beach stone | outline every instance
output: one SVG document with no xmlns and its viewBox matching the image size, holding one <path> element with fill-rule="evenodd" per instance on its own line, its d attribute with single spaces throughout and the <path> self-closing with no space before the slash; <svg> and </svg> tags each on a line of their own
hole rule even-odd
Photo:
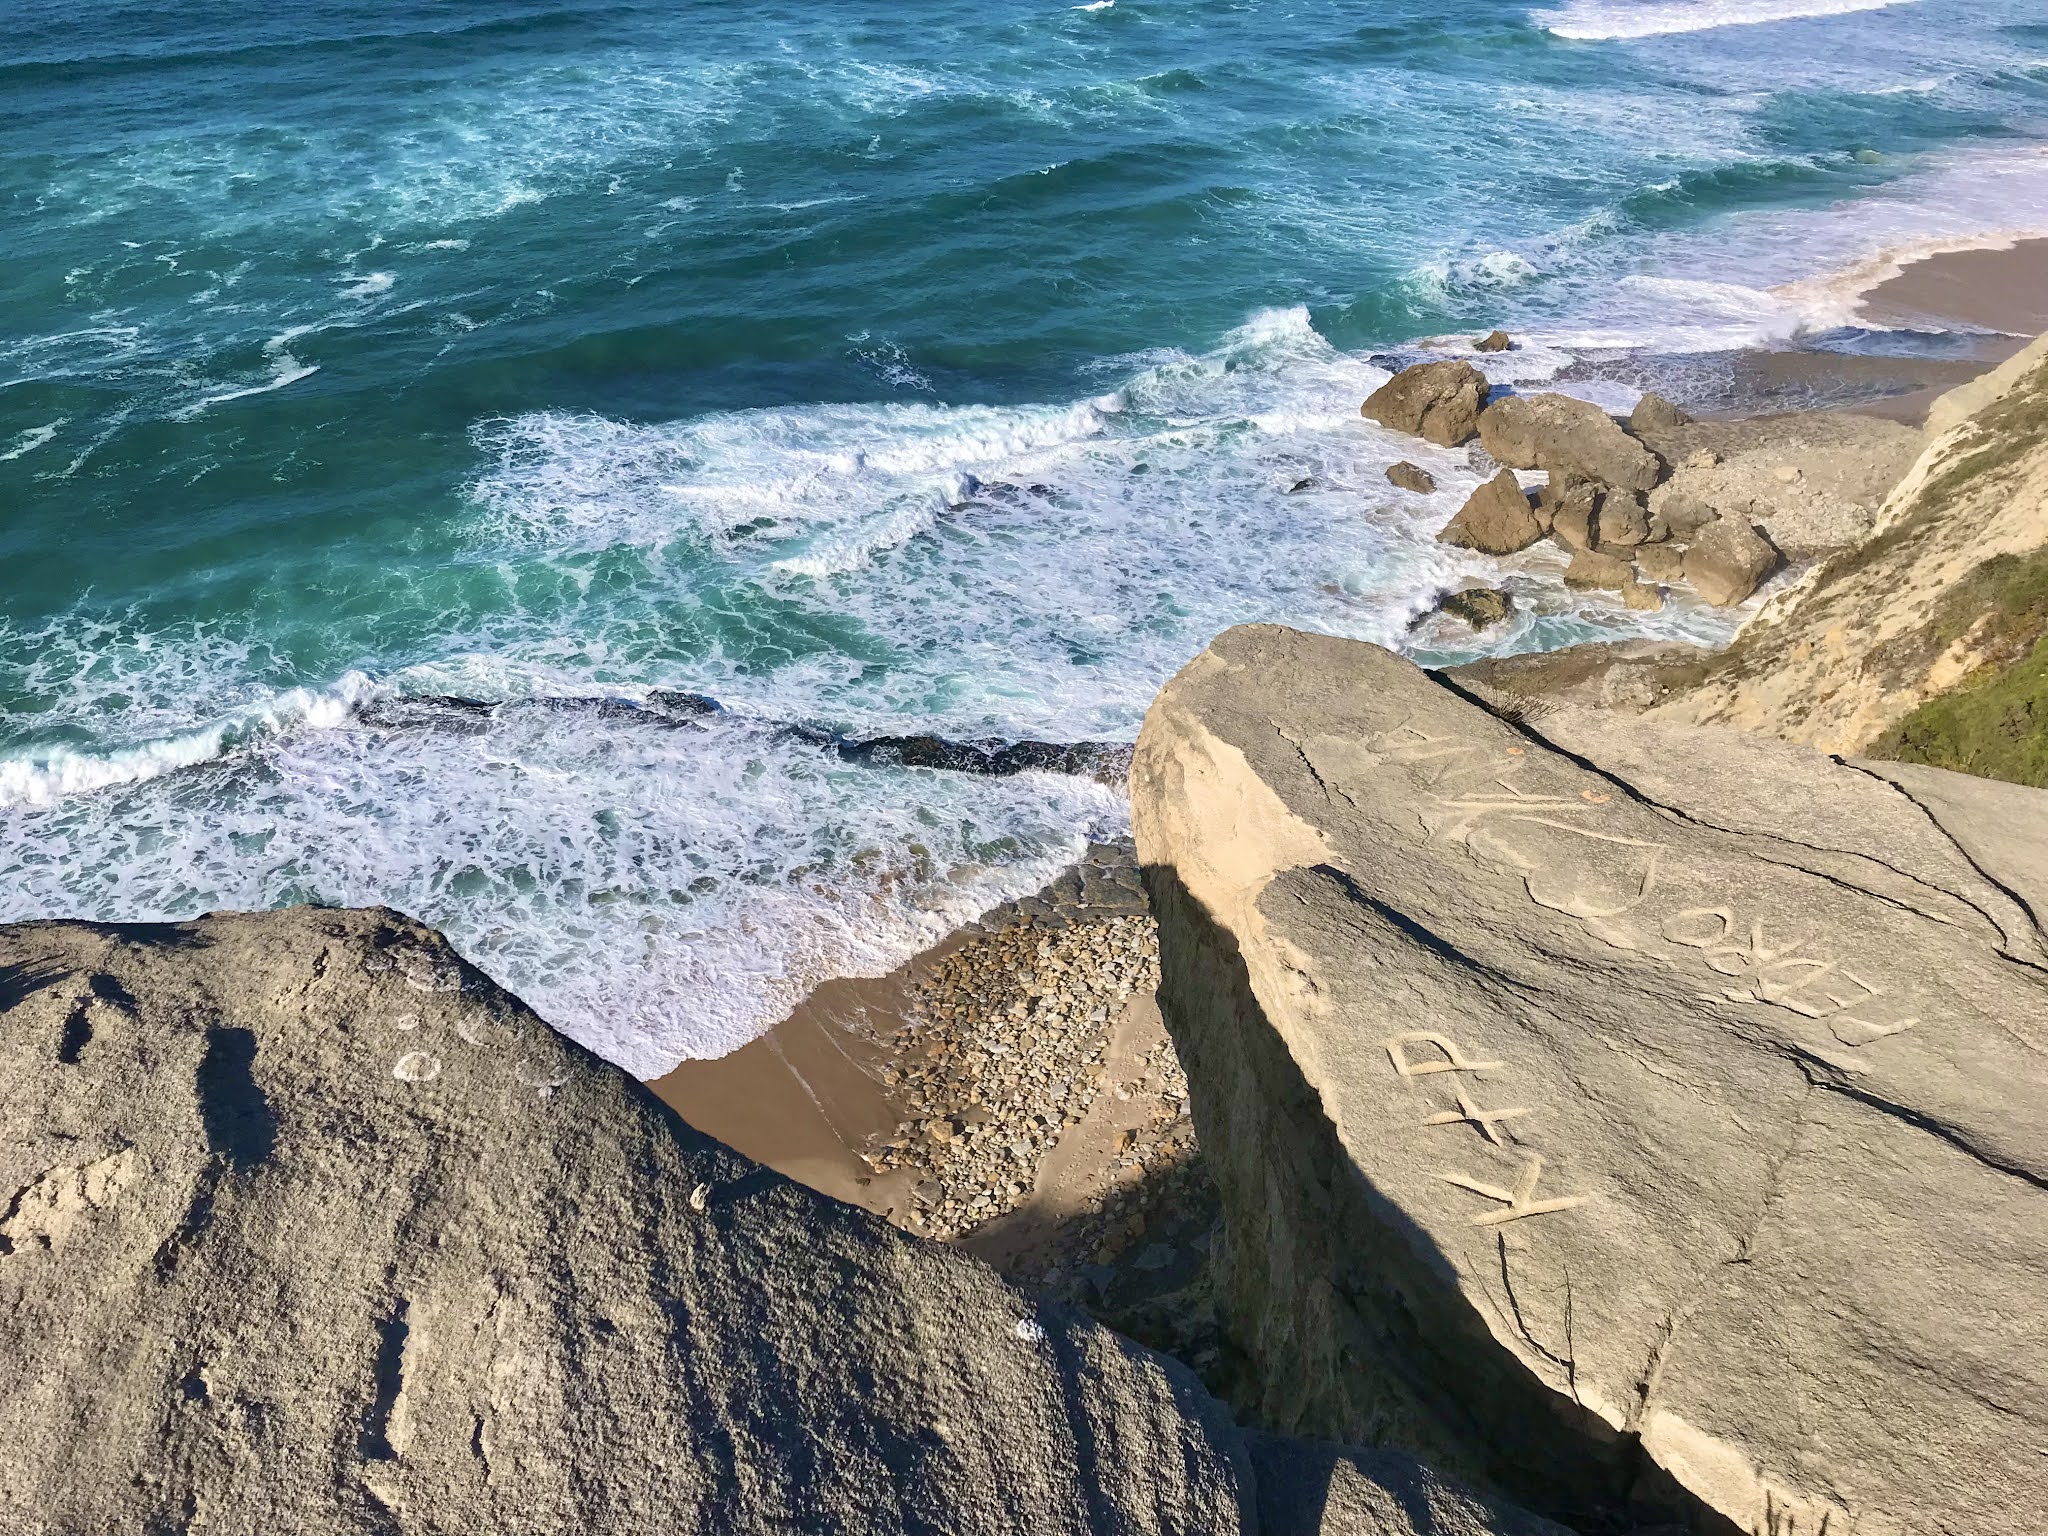
<svg viewBox="0 0 2048 1536">
<path fill-rule="evenodd" d="M 1501 353 L 1510 350 L 1513 344 L 1509 334 L 1502 330 L 1495 329 L 1473 343 L 1474 350 L 1483 353 Z"/>
<path fill-rule="evenodd" d="M 1717 606 L 1730 606 L 1746 600 L 1778 564 L 1778 554 L 1744 518 L 1723 515 L 1699 530 L 1686 550 L 1683 567 L 1685 578 L 1706 601 Z"/>
<path fill-rule="evenodd" d="M 1675 545 L 1667 543 L 1644 544 L 1635 551 L 1635 565 L 1640 578 L 1648 582 L 1668 584 L 1683 579 L 1684 550 Z"/>
<path fill-rule="evenodd" d="M 1597 546 L 1622 546 L 1632 548 L 1647 542 L 1650 529 L 1646 506 L 1640 493 L 1610 490 L 1602 495 L 1599 502 L 1597 528 Z"/>
<path fill-rule="evenodd" d="M 1512 601 L 1508 593 L 1499 589 L 1479 587 L 1463 589 L 1446 595 L 1439 601 L 1438 610 L 1463 621 L 1477 632 L 1510 618 L 1513 611 Z"/>
<path fill-rule="evenodd" d="M 1543 469 L 1596 481 L 1603 486 L 1645 492 L 1655 487 L 1662 471 L 1661 461 L 1596 405 L 1562 394 L 1544 393 L 1526 396 L 1511 396 L 1488 405 L 1480 418 L 1479 431 L 1483 447 L 1499 463 L 1517 469 Z"/>
<path fill-rule="evenodd" d="M 1634 569 L 1631 562 L 1602 551 L 1581 549 L 1574 554 L 1563 576 L 1565 586 L 1577 589 L 1622 591 L 1634 581 Z"/>
<path fill-rule="evenodd" d="M 1557 543 L 1575 551 L 1595 548 L 1597 537 L 1597 514 L 1599 491 L 1591 481 L 1570 480 L 1552 502 L 1550 532 Z"/>
<path fill-rule="evenodd" d="M 1690 540 L 1703 528 L 1720 515 L 1713 505 L 1696 495 L 1673 485 L 1661 488 L 1649 498 L 1651 541 L 1670 539 L 1682 542 Z"/>
<path fill-rule="evenodd" d="M 1258 1491 L 1247 1439 L 1186 1368 L 1009 1285 L 980 1264 L 781 1178 L 689 1129 L 634 1080 L 555 1033 L 421 926 L 393 912 L 303 908 L 166 925 L 24 924 L 0 932 L 0 1317 L 10 1364 L 0 1381 L 12 1466 L 0 1487 L 0 1527 L 12 1532 L 131 1531 L 620 1533 L 1259 1532 Z M 402 1040 L 443 1063 L 432 1078 L 393 1076 L 398 1043 L 381 1023 L 402 1010 L 420 1018 Z M 405 966 L 457 982 L 427 995 L 406 986 Z"/>
<path fill-rule="evenodd" d="M 1635 572 L 1631 571 L 1621 584 L 1620 591 L 1625 605 L 1628 609 L 1640 611 L 1660 611 L 1664 605 L 1664 596 L 1657 586 L 1639 581 Z"/>
<path fill-rule="evenodd" d="M 1409 461 L 1398 461 L 1388 467 L 1385 473 L 1386 479 L 1395 486 L 1418 494 L 1430 494 L 1436 490 L 1436 481 L 1430 473 Z"/>
<path fill-rule="evenodd" d="M 1478 418 L 1489 397 L 1490 387 L 1481 372 L 1463 361 L 1447 360 L 1413 366 L 1397 373 L 1366 400 L 1360 414 L 1394 430 L 1410 433 L 1442 446 L 1453 447 L 1466 443 L 1478 432 Z"/>
<path fill-rule="evenodd" d="M 1666 398 L 1652 391 L 1644 393 L 1630 414 L 1628 428 L 1634 436 L 1649 438 L 1675 431 L 1691 422 L 1692 418 Z"/>
<path fill-rule="evenodd" d="M 1549 474 L 1538 490 L 1534 504 L 1536 514 L 1546 533 L 1554 532 L 1554 520 L 1558 509 L 1566 500 L 1583 492 L 1589 498 L 1588 511 L 1590 516 L 1591 504 L 1597 501 L 1599 488 L 1591 482 L 1564 474 Z"/>
<path fill-rule="evenodd" d="M 1953 826 L 1959 803 L 1772 738 L 1556 706 L 1524 725 L 1501 720 L 1394 654 L 1364 644 L 1257 625 L 1228 631 L 1167 685 L 1148 713 L 1132 771 L 1132 819 L 1162 933 L 1162 1007 L 1189 1075 L 1195 1119 L 1225 1217 L 1217 1280 L 1242 1362 L 1241 1410 L 1308 1432 L 1377 1443 L 1474 1476 L 1579 1528 L 2032 1536 L 2048 1503 L 2048 1328 L 2040 1304 L 2048 1258 L 2048 936 L 2014 892 L 2013 865 L 2048 890 L 2048 840 L 2002 841 L 2003 870 L 1988 879 L 1969 847 L 2004 824 L 2048 825 L 2048 793 L 1998 785 L 2000 810 Z"/>
<path fill-rule="evenodd" d="M 1473 492 L 1462 507 L 1438 534 L 1438 541 L 1492 555 L 1509 555 L 1535 544 L 1542 536 L 1542 529 L 1530 507 L 1529 499 L 1511 470 L 1504 469 Z"/>
</svg>

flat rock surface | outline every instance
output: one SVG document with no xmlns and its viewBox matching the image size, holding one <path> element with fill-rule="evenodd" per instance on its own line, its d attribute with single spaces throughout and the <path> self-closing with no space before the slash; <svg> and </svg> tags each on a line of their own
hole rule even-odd
<svg viewBox="0 0 2048 1536">
<path fill-rule="evenodd" d="M 1120 1532 L 1201 1533 L 1261 1530 L 1246 1438 L 1189 1372 L 1054 1304 L 1032 1302 L 977 1262 L 788 1182 L 690 1130 L 634 1081 L 553 1032 L 424 929 L 392 911 L 295 910 L 164 925 L 25 924 L 0 930 L 0 1298 L 9 1369 L 0 1380 L 10 1468 L 0 1484 L 0 1528 L 12 1532 Z"/>
<path fill-rule="evenodd" d="M 1783 742 L 1558 708 L 1524 732 L 1380 648 L 1265 626 L 1230 631 L 1167 686 L 1148 717 L 1133 770 L 1134 817 L 1162 931 L 1162 1004 L 1189 1073 L 1197 1128 L 1223 1194 L 1240 1327 L 1295 1429 L 1423 1446 L 1556 1509 L 1567 1486 L 1635 1497 L 1648 1463 L 1743 1530 L 2031 1534 L 2048 1508 L 2048 1048 L 2048 950 L 2021 891 L 2040 888 L 2040 854 L 2016 843 L 1990 878 L 1943 823 L 1943 800 Z M 1246 1079 L 1296 1084 L 1290 1114 L 1261 1117 Z M 1316 1331 L 1289 1326 L 1288 1304 L 1318 1312 Z"/>
</svg>

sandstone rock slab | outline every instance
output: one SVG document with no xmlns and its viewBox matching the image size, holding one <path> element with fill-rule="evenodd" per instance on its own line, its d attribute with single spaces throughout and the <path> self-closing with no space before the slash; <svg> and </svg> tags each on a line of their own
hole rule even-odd
<svg viewBox="0 0 2048 1536">
<path fill-rule="evenodd" d="M 1544 533 L 1513 471 L 1504 469 L 1473 492 L 1462 507 L 1437 535 L 1440 542 L 1493 555 L 1510 555 L 1535 544 Z"/>
<path fill-rule="evenodd" d="M 1803 748 L 1742 734 L 1560 708 L 1519 729 L 1377 647 L 1257 626 L 1228 632 L 1166 687 L 1147 718 L 1132 771 L 1134 823 L 1162 932 L 1162 1004 L 1190 1077 L 1196 1124 L 1225 1203 L 1225 1291 L 1265 1409 L 1290 1428 L 1404 1446 L 1555 1509 L 1673 1499 L 1673 1522 L 1732 1521 L 1736 1529 L 2023 1536 L 2048 1503 L 2048 1132 L 2048 944 L 2010 879 L 1988 880 L 1922 797 Z"/>
<path fill-rule="evenodd" d="M 1486 451 L 1501 464 L 1520 469 L 1538 468 L 1588 479 L 1616 489 L 1646 492 L 1656 486 L 1663 467 L 1657 456 L 1625 431 L 1597 405 L 1562 394 L 1546 393 L 1511 397 L 1490 403 L 1479 420 L 1479 436 Z"/>
<path fill-rule="evenodd" d="M 168 925 L 23 924 L 0 931 L 0 1391 L 10 1468 L 0 1483 L 0 1528 L 12 1532 L 432 1533 L 1233 1532 L 1259 1530 L 1253 1463 L 1232 1418 L 1184 1368 L 1007 1285 L 979 1263 L 791 1183 L 690 1130 L 638 1084 L 555 1033 L 418 925 L 393 912 L 301 909 Z"/>
<path fill-rule="evenodd" d="M 1447 360 L 1413 366 L 1398 373 L 1366 399 L 1360 414 L 1392 429 L 1424 437 L 1428 441 L 1451 448 L 1466 443 L 1478 433 L 1478 418 L 1489 397 L 1490 387 L 1483 374 L 1466 362 Z"/>
</svg>

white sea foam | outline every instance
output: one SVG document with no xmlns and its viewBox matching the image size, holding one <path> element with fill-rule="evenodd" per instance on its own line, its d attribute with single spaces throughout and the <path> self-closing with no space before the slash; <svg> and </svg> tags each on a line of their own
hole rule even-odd
<svg viewBox="0 0 2048 1536">
<path fill-rule="evenodd" d="M 292 327 L 268 339 L 261 348 L 269 373 L 260 381 L 211 392 L 172 414 L 179 420 L 194 419 L 216 405 L 251 396 L 266 394 L 289 387 L 319 371 L 319 365 L 302 363 L 290 350 L 292 343 L 301 337 L 318 330 L 320 326 L 308 324 Z"/>
<path fill-rule="evenodd" d="M 219 759 L 232 750 L 299 729 L 329 729 L 344 723 L 374 690 L 367 676 L 352 671 L 329 689 L 290 689 L 231 719 L 217 721 L 167 738 L 97 751 L 60 747 L 0 758 L 0 808 L 48 807 L 65 798 L 155 779 L 169 773 Z"/>
<path fill-rule="evenodd" d="M 341 298 L 363 300 L 379 296 L 390 291 L 395 286 L 396 276 L 393 272 L 383 271 L 369 273 L 358 278 L 342 279 L 349 284 L 341 290 Z"/>
<path fill-rule="evenodd" d="M 591 715 L 529 710 L 508 715 L 482 735 L 359 725 L 280 737 L 211 778 L 176 775 L 66 799 L 42 812 L 0 814 L 0 916 L 100 911 L 152 918 L 307 900 L 394 904 L 444 927 L 462 950 L 592 1047 L 633 1071 L 651 1076 L 689 1055 L 735 1049 L 830 974 L 877 974 L 995 902 L 1034 888 L 1077 854 L 1088 836 L 1122 826 L 1122 802 L 1100 784 L 1045 774 L 999 780 L 854 767 L 740 721 L 704 731 L 666 731 Z"/>
<path fill-rule="evenodd" d="M 1462 456 L 1361 424 L 1356 403 L 1387 375 L 1365 359 L 1336 351 L 1295 308 L 1259 314 L 1208 354 L 1149 353 L 1088 400 L 1002 407 L 893 402 L 730 413 L 658 426 L 543 413 L 485 425 L 478 438 L 490 465 L 474 489 L 478 554 L 503 565 L 509 588 L 576 586 L 575 608 L 512 612 L 376 685 L 378 698 L 440 693 L 516 702 L 489 719 L 463 713 L 396 726 L 341 694 L 330 712 L 237 692 L 262 659 L 216 636 L 52 631 L 21 650 L 45 656 L 31 691 L 70 700 L 49 729 L 106 743 L 75 762 L 50 749 L 13 748 L 23 781 L 0 811 L 0 917 L 68 912 L 143 919 L 292 901 L 391 902 L 445 927 L 463 950 L 581 1040 L 641 1073 L 742 1044 L 827 975 L 880 972 L 992 902 L 1032 890 L 1094 837 L 1125 828 L 1121 796 L 1094 781 L 1039 773 L 1004 779 L 859 766 L 777 730 L 782 721 L 824 722 L 859 735 L 931 730 L 957 737 L 1129 740 L 1159 683 L 1227 624 L 1265 618 L 1455 657 L 1472 644 L 1439 627 L 1409 631 L 1440 588 L 1502 566 L 1436 543 L 1434 532 L 1478 479 Z M 1640 623 L 1604 596 L 1565 592 L 1545 551 L 1507 567 L 1523 609 L 1498 640 L 1510 646 L 1641 631 L 1709 641 L 1728 633 L 1727 617 L 1681 603 Z M 730 707 L 700 730 L 516 700 L 645 696 L 655 686 L 705 691 Z M 674 635 L 709 612 L 745 616 L 743 630 L 679 656 Z M 1424 499 L 1393 491 L 1382 471 L 1397 456 L 1424 461 L 1444 489 Z M 120 698 L 154 701 L 117 732 L 105 704 Z"/>
<path fill-rule="evenodd" d="M 1919 0 L 1646 0 L 1575 0 L 1560 9 L 1533 12 L 1533 19 L 1556 36 L 1578 40 L 1623 40 L 1858 13 L 1915 3 Z"/>
<path fill-rule="evenodd" d="M 50 442 L 69 418 L 59 418 L 58 420 L 25 430 L 16 435 L 6 452 L 0 452 L 0 463 L 18 459 Z"/>
<path fill-rule="evenodd" d="M 1409 612 L 1441 583 L 1484 567 L 1433 539 L 1456 502 L 1419 503 L 1385 485 L 1385 464 L 1427 450 L 1358 422 L 1357 403 L 1386 376 L 1365 359 L 1337 352 L 1296 308 L 1258 315 L 1211 354 L 1151 354 L 1126 375 L 1112 412 L 1100 400 L 1009 408 L 884 404 L 747 412 L 654 426 L 543 414 L 488 425 L 481 439 L 496 464 L 474 489 L 485 542 L 521 544 L 570 569 L 638 550 L 646 584 L 633 604 L 675 602 L 676 571 L 687 566 L 718 608 L 778 606 L 869 637 L 889 662 L 766 669 L 719 655 L 697 665 L 690 684 L 770 717 L 839 719 L 870 727 L 1066 738 L 1130 734 L 1157 684 L 1221 627 L 1267 617 L 1404 645 Z M 1603 627 L 1614 605 L 1556 592 L 1552 621 Z M 575 669 L 598 661 L 552 634 L 516 651 Z M 1461 453 L 1430 457 L 1448 498 L 1477 483 Z M 1659 621 L 1706 639 L 1726 628 L 1721 619 L 1679 608 Z M 658 644 L 656 627 L 595 626 L 632 645 Z M 613 643 L 602 662 L 632 668 L 632 652 Z"/>
</svg>

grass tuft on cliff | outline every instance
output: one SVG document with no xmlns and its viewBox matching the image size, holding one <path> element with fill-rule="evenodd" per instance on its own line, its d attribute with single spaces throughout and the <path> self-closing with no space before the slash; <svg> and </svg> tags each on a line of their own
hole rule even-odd
<svg viewBox="0 0 2048 1536">
<path fill-rule="evenodd" d="M 1962 638 L 1986 661 L 1956 689 L 1926 701 L 1871 744 L 1869 756 L 1920 763 L 2036 787 L 2048 787 L 2048 549 L 2023 556 L 2002 555 L 1979 567 L 1947 596 L 1924 638 L 1930 654 Z"/>
</svg>

